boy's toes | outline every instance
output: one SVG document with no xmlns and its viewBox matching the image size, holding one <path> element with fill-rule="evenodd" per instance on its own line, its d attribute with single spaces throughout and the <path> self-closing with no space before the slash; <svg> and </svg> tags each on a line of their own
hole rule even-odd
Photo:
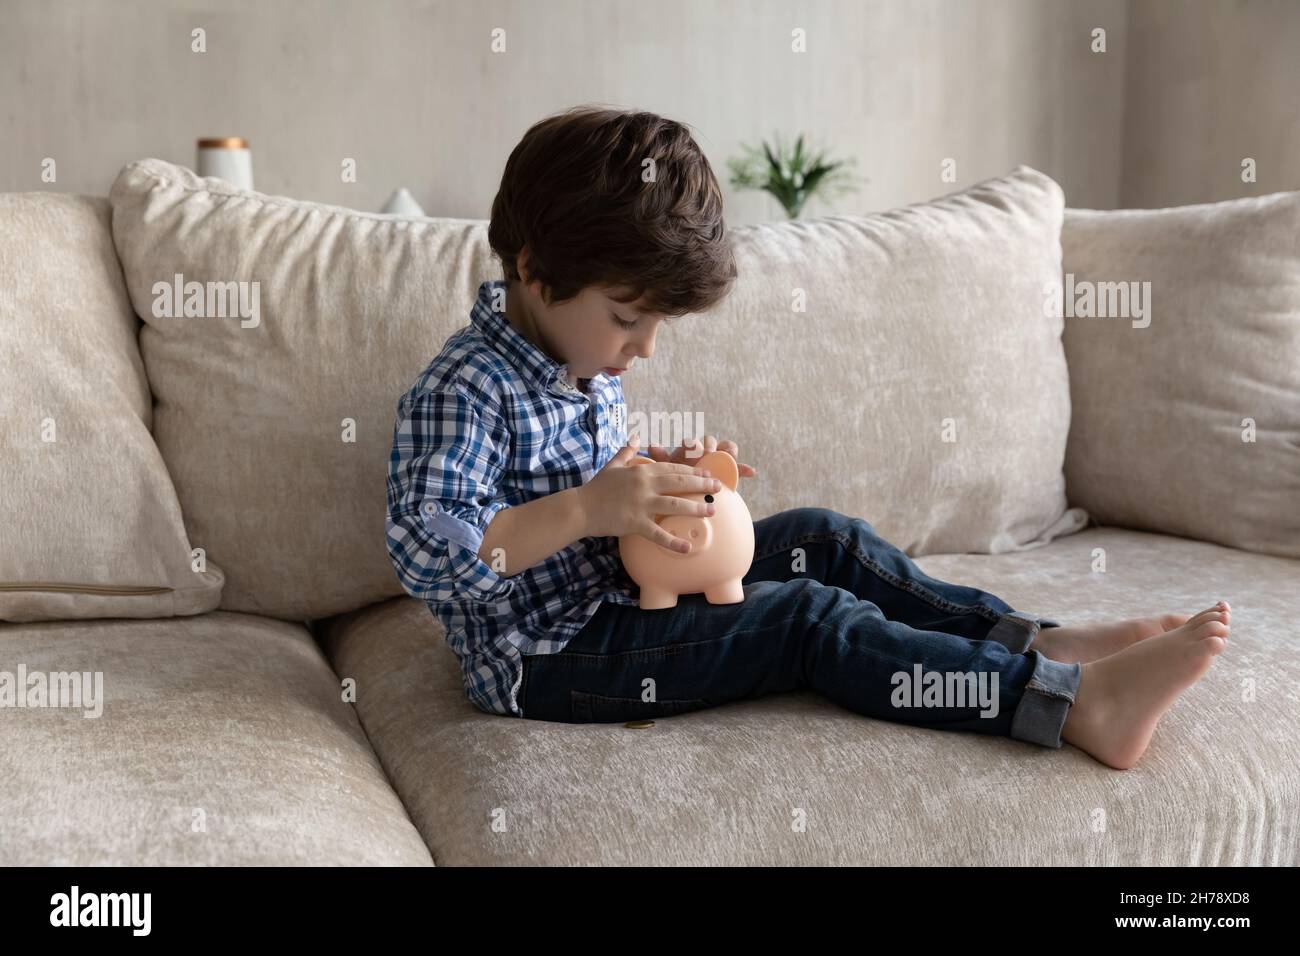
<svg viewBox="0 0 1300 956">
<path fill-rule="evenodd" d="M 1227 642 L 1224 637 L 1213 635 L 1205 637 L 1201 640 L 1206 645 L 1212 655 L 1217 655 L 1223 651 L 1227 646 Z"/>
<path fill-rule="evenodd" d="M 1229 628 L 1219 620 L 1207 620 L 1199 623 L 1192 630 L 1193 639 L 1202 639 L 1213 636 L 1226 641 L 1229 633 Z"/>
<path fill-rule="evenodd" d="M 1217 606 L 1206 609 L 1191 616 L 1188 622 L 1189 626 L 1195 627 L 1207 621 L 1220 621 L 1226 624 L 1226 616 L 1224 611 Z"/>
<path fill-rule="evenodd" d="M 1161 626 L 1164 631 L 1172 630 L 1185 624 L 1190 620 L 1191 615 L 1173 612 L 1164 614 L 1159 617 L 1159 621 Z"/>
</svg>

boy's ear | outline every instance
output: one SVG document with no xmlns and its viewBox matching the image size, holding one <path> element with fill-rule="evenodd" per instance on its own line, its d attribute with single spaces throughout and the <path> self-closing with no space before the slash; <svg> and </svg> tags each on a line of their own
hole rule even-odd
<svg viewBox="0 0 1300 956">
<path fill-rule="evenodd" d="M 692 462 L 694 467 L 705 469 L 732 491 L 736 491 L 739 476 L 737 460 L 729 453 L 718 449 Z"/>
</svg>

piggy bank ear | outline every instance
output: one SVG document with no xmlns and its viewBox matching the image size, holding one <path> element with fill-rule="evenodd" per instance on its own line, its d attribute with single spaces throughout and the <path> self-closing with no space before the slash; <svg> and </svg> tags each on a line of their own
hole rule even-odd
<svg viewBox="0 0 1300 956">
<path fill-rule="evenodd" d="M 692 463 L 694 467 L 708 470 L 715 477 L 731 490 L 735 492 L 738 481 L 738 464 L 735 459 L 730 453 L 718 450 L 704 455 Z"/>
</svg>

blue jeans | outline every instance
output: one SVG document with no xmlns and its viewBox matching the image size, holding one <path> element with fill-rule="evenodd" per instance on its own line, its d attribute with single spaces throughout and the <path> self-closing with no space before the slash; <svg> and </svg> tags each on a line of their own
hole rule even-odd
<svg viewBox="0 0 1300 956">
<path fill-rule="evenodd" d="M 580 723 L 661 718 L 735 701 L 810 688 L 852 711 L 874 718 L 932 728 L 993 734 L 1060 748 L 1060 734 L 1079 684 L 1082 666 L 1050 660 L 1029 647 L 1041 627 L 1059 626 L 1058 622 L 1015 611 L 992 594 L 928 577 L 901 551 L 877 535 L 869 523 L 822 507 L 791 509 L 755 522 L 755 560 L 742 582 L 745 600 L 736 604 L 708 604 L 703 594 L 683 595 L 675 608 L 650 610 L 605 601 L 560 653 L 523 656 L 524 672 L 518 699 L 525 718 Z"/>
</svg>

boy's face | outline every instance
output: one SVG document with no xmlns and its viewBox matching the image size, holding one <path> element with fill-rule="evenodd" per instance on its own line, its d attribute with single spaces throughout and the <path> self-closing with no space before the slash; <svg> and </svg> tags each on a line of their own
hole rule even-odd
<svg viewBox="0 0 1300 956">
<path fill-rule="evenodd" d="M 622 304 L 610 296 L 627 293 L 625 289 L 590 286 L 570 301 L 547 306 L 541 295 L 541 282 L 535 281 L 526 285 L 522 282 L 512 282 L 507 296 L 507 320 L 527 339 L 557 361 L 567 365 L 569 383 L 630 368 L 636 360 L 649 360 L 653 353 L 655 336 L 662 317 L 637 311 L 643 300 Z"/>
</svg>

